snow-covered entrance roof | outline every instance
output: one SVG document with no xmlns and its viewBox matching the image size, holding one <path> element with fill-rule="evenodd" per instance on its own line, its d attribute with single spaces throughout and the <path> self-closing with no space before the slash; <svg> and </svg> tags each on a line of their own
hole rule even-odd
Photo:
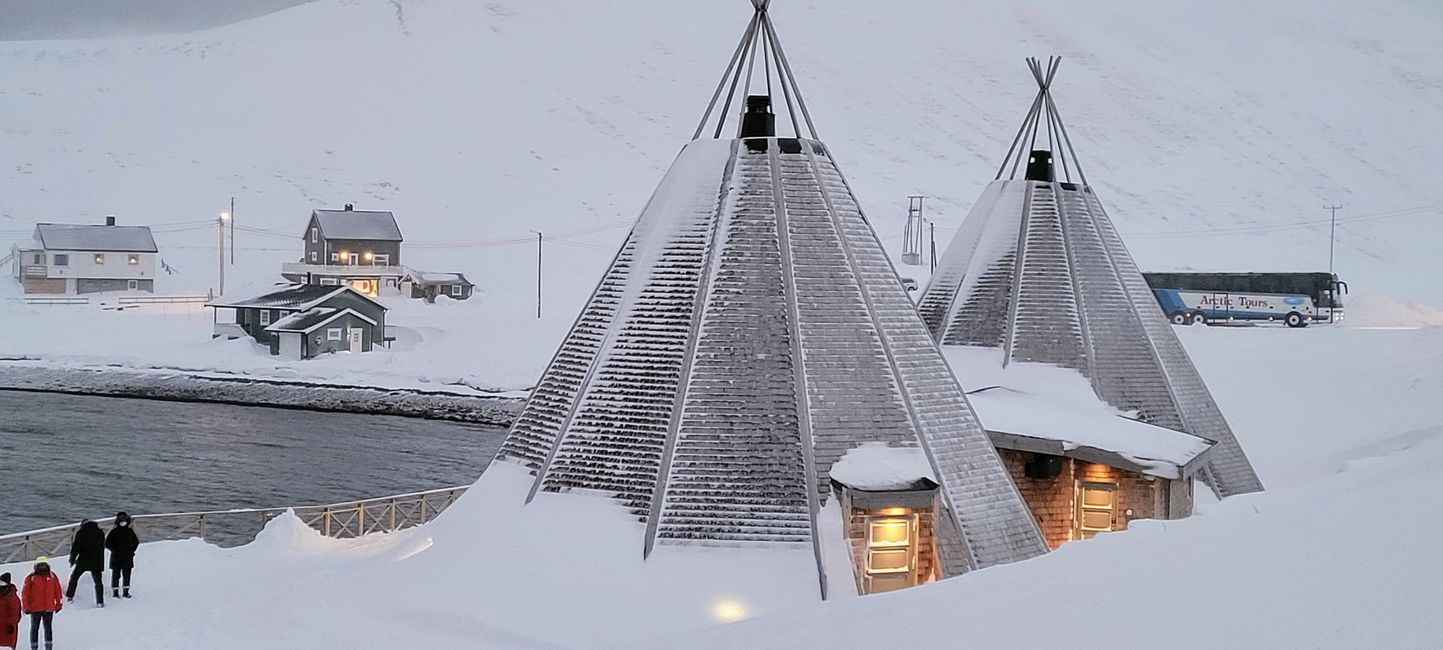
<svg viewBox="0 0 1443 650">
<path fill-rule="evenodd" d="M 1040 90 L 995 180 L 987 187 L 955 236 L 917 306 L 935 339 L 944 345 L 981 346 L 999 350 L 999 363 L 1038 362 L 1074 369 L 1089 378 L 1097 394 L 1120 410 L 1134 412 L 1146 422 L 1218 442 L 1201 475 L 1219 496 L 1259 491 L 1263 486 L 1200 376 L 1158 306 L 1154 297 L 1073 155 L 1058 156 L 1065 181 L 1058 181 L 1051 150 L 1070 154 L 1073 148 L 1049 92 L 1058 61 L 1050 61 L 1045 71 L 1036 60 L 1028 60 Z M 1025 177 L 1015 177 L 1025 161 Z"/>
<path fill-rule="evenodd" d="M 320 210 L 313 210 L 313 218 L 317 221 L 324 236 L 329 239 L 373 240 L 402 242 L 402 236 L 392 211 Z"/>
<path fill-rule="evenodd" d="M 766 13 L 767 2 L 760 0 L 744 41 L 763 37 L 777 57 L 759 62 L 798 104 L 774 116 L 767 96 L 748 96 L 739 139 L 720 139 L 730 107 L 722 105 L 714 137 L 692 141 L 678 155 L 539 382 L 492 465 L 521 465 L 535 474 L 527 500 L 547 491 L 610 496 L 640 522 L 635 547 L 652 559 L 688 546 L 809 550 L 825 594 L 827 582 L 818 515 L 831 492 L 831 469 L 847 452 L 866 443 L 928 449 L 942 502 L 941 564 L 947 576 L 1046 553 L 1036 524 L 930 336 L 827 147 L 816 138 Z M 791 116 L 793 137 L 776 137 L 774 118 Z M 739 76 L 752 67 L 735 58 L 750 50 L 740 46 L 727 73 Z"/>
<path fill-rule="evenodd" d="M 1168 479 L 1190 476 L 1199 468 L 1207 453 L 1215 443 L 1193 435 L 1149 424 L 1119 415 L 1070 408 L 1036 395 L 1000 386 L 969 391 L 968 398 L 996 447 L 1073 457 Z"/>
<path fill-rule="evenodd" d="M 65 251 L 130 252 L 158 252 L 149 226 L 120 226 L 41 223 L 36 226 L 37 238 L 42 247 L 48 250 Z"/>
</svg>

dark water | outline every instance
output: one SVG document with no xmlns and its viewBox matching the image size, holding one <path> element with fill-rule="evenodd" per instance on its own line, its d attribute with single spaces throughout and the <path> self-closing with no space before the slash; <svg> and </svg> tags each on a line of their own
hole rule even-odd
<svg viewBox="0 0 1443 650">
<path fill-rule="evenodd" d="M 127 511 L 145 513 L 319 504 L 473 483 L 499 446 L 505 430 L 494 427 L 386 416 L 339 414 L 217 404 L 184 403 L 0 390 L 0 535 Z"/>
</svg>

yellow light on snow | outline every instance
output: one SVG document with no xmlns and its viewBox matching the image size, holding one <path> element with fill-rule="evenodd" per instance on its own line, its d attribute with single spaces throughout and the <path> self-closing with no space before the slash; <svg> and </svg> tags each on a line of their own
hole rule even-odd
<svg viewBox="0 0 1443 650">
<path fill-rule="evenodd" d="M 721 623 L 732 623 L 749 617 L 749 613 L 741 602 L 730 599 L 724 599 L 716 602 L 713 606 L 711 612 L 714 619 Z"/>
</svg>

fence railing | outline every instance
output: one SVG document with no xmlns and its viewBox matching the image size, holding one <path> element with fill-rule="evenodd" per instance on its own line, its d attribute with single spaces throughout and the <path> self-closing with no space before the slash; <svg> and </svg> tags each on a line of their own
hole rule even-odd
<svg viewBox="0 0 1443 650">
<path fill-rule="evenodd" d="M 180 295 L 176 296 L 160 295 L 150 296 L 120 296 L 116 298 L 117 304 L 203 304 L 212 299 L 208 295 Z"/>
<path fill-rule="evenodd" d="M 52 305 L 63 304 L 67 305 L 82 304 L 89 304 L 90 300 L 88 297 L 74 296 L 25 296 L 24 300 L 27 304 L 40 305 Z"/>
<path fill-rule="evenodd" d="M 252 541 L 270 520 L 291 509 L 307 525 L 328 537 L 352 538 L 374 533 L 390 532 L 424 524 L 451 505 L 468 488 L 459 486 L 392 496 L 322 505 L 156 514 L 133 515 L 132 526 L 144 542 L 185 539 L 197 537 L 224 547 L 238 546 Z M 0 563 L 27 562 L 41 556 L 64 557 L 68 555 L 71 541 L 80 523 L 71 524 L 0 536 Z M 113 517 L 93 519 L 106 529 L 114 525 Z"/>
</svg>

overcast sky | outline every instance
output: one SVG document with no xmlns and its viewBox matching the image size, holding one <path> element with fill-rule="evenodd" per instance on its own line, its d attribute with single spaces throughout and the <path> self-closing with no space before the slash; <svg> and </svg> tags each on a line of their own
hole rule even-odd
<svg viewBox="0 0 1443 650">
<path fill-rule="evenodd" d="M 67 38 L 87 38 L 187 31 L 221 25 L 261 15 L 287 7 L 305 3 L 311 0 L 0 0 L 0 40 L 25 40 Z"/>
</svg>

